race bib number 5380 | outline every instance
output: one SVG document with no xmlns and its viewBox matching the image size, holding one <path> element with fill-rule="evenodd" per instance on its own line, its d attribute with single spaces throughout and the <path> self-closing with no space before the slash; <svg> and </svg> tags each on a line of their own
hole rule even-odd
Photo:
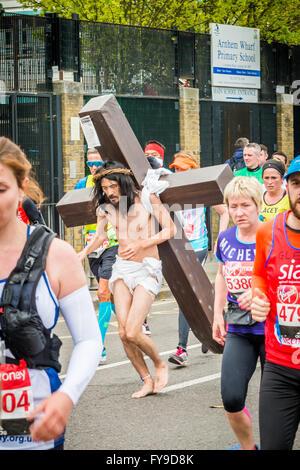
<svg viewBox="0 0 300 470">
<path fill-rule="evenodd" d="M 253 267 L 253 262 L 226 262 L 223 269 L 223 273 L 229 293 L 240 293 L 245 291 L 251 288 L 252 275 Z"/>
</svg>

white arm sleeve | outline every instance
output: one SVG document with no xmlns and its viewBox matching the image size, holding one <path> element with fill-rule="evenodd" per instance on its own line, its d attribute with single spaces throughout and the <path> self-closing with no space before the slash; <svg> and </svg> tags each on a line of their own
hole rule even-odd
<svg viewBox="0 0 300 470">
<path fill-rule="evenodd" d="M 93 303 L 87 285 L 86 285 L 67 296 L 59 300 L 60 309 L 73 339 L 74 347 L 70 359 L 65 380 L 59 389 L 59 391 L 66 393 L 72 400 L 75 405 L 91 379 L 95 372 L 100 360 L 102 351 L 102 341 Z"/>
</svg>

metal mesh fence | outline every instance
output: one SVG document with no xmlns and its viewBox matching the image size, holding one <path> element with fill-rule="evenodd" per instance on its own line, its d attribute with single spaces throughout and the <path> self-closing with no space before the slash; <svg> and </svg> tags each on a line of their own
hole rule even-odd
<svg viewBox="0 0 300 470">
<path fill-rule="evenodd" d="M 211 99 L 211 68 L 210 45 L 210 36 L 205 34 L 196 34 L 195 37 L 195 85 L 199 90 L 199 99 Z"/>
<path fill-rule="evenodd" d="M 52 141 L 51 118 L 51 96 L 47 96 L 24 94 L 7 94 L 5 97 L 0 95 L 0 135 L 10 138 L 20 146 L 30 161 L 34 172 L 46 196 L 49 203 L 53 201 L 53 182 Z"/>
<path fill-rule="evenodd" d="M 10 93 L 0 94 L 0 135 L 10 138 L 20 146 L 31 163 L 34 175 L 39 183 L 46 197 L 41 209 L 44 217 L 47 224 L 57 232 L 61 233 L 60 223 L 57 212 L 55 208 L 55 202 L 62 196 L 61 184 L 61 154 L 58 141 L 59 141 L 57 125 L 54 120 L 58 112 L 59 99 L 49 94 Z"/>
<path fill-rule="evenodd" d="M 25 152 L 31 163 L 34 171 L 38 179 L 49 202 L 53 202 L 52 193 L 52 174 L 50 152 L 51 141 L 50 130 L 50 125 L 49 97 L 35 96 L 26 95 L 24 96 L 17 96 L 16 105 L 16 109 L 18 125 L 18 142 Z"/>
<path fill-rule="evenodd" d="M 13 140 L 15 140 L 15 134 L 13 126 L 12 109 L 11 101 L 11 97 L 9 95 L 1 94 L 0 92 L 0 135 L 5 136 Z"/>
<path fill-rule="evenodd" d="M 0 17 L 0 91 L 11 91 L 34 92 L 38 90 L 40 85 L 45 86 L 46 78 L 46 73 L 45 60 L 46 56 L 45 43 L 45 29 L 47 25 L 47 19 L 35 16 L 31 17 L 24 15 L 9 15 Z"/>
<path fill-rule="evenodd" d="M 78 56 L 78 49 L 79 45 L 78 36 L 78 22 L 73 20 L 62 18 L 64 19 L 59 19 L 58 26 L 58 33 L 59 37 L 58 46 L 59 49 L 58 54 L 58 59 L 57 61 L 60 69 L 74 72 L 78 72 L 79 61 Z"/>
<path fill-rule="evenodd" d="M 80 21 L 80 42 L 82 79 L 85 93 L 91 94 L 106 93 L 110 92 L 119 95 L 154 96 L 175 96 L 176 88 L 174 82 L 175 60 L 173 36 L 172 31 L 156 30 L 118 25 L 85 22 Z"/>
</svg>

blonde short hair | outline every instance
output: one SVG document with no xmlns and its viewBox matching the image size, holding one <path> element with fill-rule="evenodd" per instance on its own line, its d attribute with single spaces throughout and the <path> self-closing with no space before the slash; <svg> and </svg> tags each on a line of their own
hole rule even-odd
<svg viewBox="0 0 300 470">
<path fill-rule="evenodd" d="M 242 196 L 251 198 L 259 210 L 261 207 L 263 195 L 263 185 L 254 177 L 236 176 L 226 185 L 224 193 L 224 201 L 228 207 L 229 205 L 229 198 Z"/>
<path fill-rule="evenodd" d="M 100 155 L 98 156 L 101 156 L 99 152 L 96 148 L 89 148 L 87 152 L 87 156 L 91 154 L 92 154 L 96 153 Z"/>
</svg>

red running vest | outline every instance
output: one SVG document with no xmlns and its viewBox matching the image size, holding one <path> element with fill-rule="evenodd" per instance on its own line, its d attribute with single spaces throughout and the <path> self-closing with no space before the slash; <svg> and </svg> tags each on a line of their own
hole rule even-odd
<svg viewBox="0 0 300 470">
<path fill-rule="evenodd" d="M 286 230 L 286 224 L 287 216 L 290 211 L 286 211 L 277 215 L 274 221 L 273 228 L 273 236 L 272 247 L 266 263 L 266 274 L 268 289 L 268 297 L 271 303 L 271 311 L 267 318 L 265 327 L 266 345 L 266 358 L 271 362 L 296 369 L 300 369 L 300 233 L 299 236 L 299 247 L 293 247 L 289 242 Z"/>
</svg>

